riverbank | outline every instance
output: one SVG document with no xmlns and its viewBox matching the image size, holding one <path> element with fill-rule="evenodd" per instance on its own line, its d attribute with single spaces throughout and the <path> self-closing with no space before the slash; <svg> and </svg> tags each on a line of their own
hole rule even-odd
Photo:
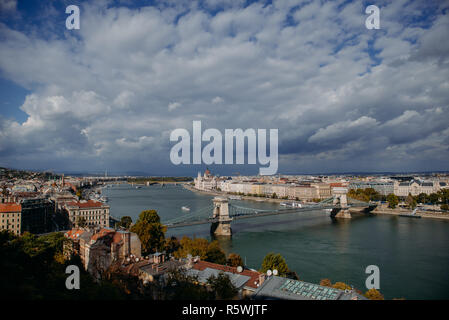
<svg viewBox="0 0 449 320">
<path fill-rule="evenodd" d="M 377 214 L 390 215 L 394 215 L 398 216 L 402 214 L 410 214 L 410 210 L 398 209 L 380 208 L 378 207 L 372 211 L 372 213 Z M 429 213 L 425 211 L 417 211 L 416 214 L 421 216 L 423 218 L 438 219 L 445 220 L 449 220 L 449 214 L 441 213 Z"/>
<path fill-rule="evenodd" d="M 264 202 L 279 203 L 288 201 L 292 201 L 293 200 L 277 199 L 262 197 L 257 197 L 242 195 L 235 195 L 220 191 L 209 191 L 199 190 L 189 184 L 184 184 L 183 187 L 190 191 L 195 192 L 202 194 L 209 195 L 227 197 L 233 196 L 237 196 L 241 198 L 241 200 L 246 200 L 258 202 Z"/>
</svg>

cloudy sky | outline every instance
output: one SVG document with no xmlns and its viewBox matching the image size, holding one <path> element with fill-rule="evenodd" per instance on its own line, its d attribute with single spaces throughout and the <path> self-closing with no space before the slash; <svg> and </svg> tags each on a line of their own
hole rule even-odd
<svg viewBox="0 0 449 320">
<path fill-rule="evenodd" d="M 255 2 L 238 0 L 170 1 L 62 1 L 0 0 L 0 166 L 70 172 L 94 172 L 192 175 L 207 166 L 172 165 L 170 161 L 170 132 L 178 127 L 192 131 L 192 120 L 201 120 L 203 128 L 231 129 L 262 128 L 279 130 L 279 173 L 290 173 L 449 170 L 449 1 L 320 1 L 284 0 Z M 81 13 L 80 30 L 67 30 L 65 7 L 71 4 L 79 5 Z M 209 166 L 218 174 L 257 173 L 259 165 L 229 166 Z M 367 30 L 365 9 L 370 3 L 380 7 L 380 30 Z"/>
</svg>

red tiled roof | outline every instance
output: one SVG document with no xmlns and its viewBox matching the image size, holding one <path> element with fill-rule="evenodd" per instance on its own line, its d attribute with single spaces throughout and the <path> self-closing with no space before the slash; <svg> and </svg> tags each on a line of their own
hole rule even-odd
<svg viewBox="0 0 449 320">
<path fill-rule="evenodd" d="M 21 198 L 34 198 L 38 196 L 40 194 L 37 192 L 14 192 L 14 195 Z"/>
<path fill-rule="evenodd" d="M 330 186 L 333 187 L 343 187 L 347 185 L 343 183 L 342 183 L 330 183 Z"/>
<path fill-rule="evenodd" d="M 193 265 L 193 269 L 199 270 L 202 271 L 208 268 L 214 269 L 222 271 L 231 273 L 244 275 L 250 277 L 250 278 L 245 285 L 246 286 L 253 288 L 257 288 L 257 284 L 255 282 L 259 283 L 259 277 L 261 273 L 254 271 L 253 271 L 246 269 L 239 273 L 236 267 L 234 267 L 222 265 L 200 260 Z"/>
<path fill-rule="evenodd" d="M 85 231 L 86 230 L 78 229 L 73 229 L 68 231 L 64 234 L 68 237 L 72 239 L 78 239 L 80 235 L 84 233 Z"/>
<path fill-rule="evenodd" d="M 91 237 L 91 240 L 97 240 L 106 236 L 110 234 L 112 234 L 111 235 L 115 233 L 115 230 L 108 229 L 104 229 L 104 228 L 100 230 Z"/>
<path fill-rule="evenodd" d="M 90 200 L 89 200 L 85 202 L 74 201 L 70 202 L 67 203 L 67 206 L 74 206 L 80 208 L 98 208 L 103 206 L 103 203 L 98 201 Z"/>
<path fill-rule="evenodd" d="M 3 213 L 17 212 L 21 212 L 22 208 L 20 204 L 12 203 L 0 203 L 0 212 Z"/>
</svg>

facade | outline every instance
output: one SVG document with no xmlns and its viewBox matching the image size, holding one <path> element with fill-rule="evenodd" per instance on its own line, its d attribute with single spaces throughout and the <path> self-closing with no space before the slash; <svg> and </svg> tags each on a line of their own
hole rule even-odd
<svg viewBox="0 0 449 320">
<path fill-rule="evenodd" d="M 54 210 L 54 203 L 48 199 L 44 197 L 36 197 L 32 198 L 24 198 L 18 201 L 21 205 L 22 209 L 22 222 L 21 231 L 22 233 L 26 231 L 32 233 L 43 233 L 49 231 L 50 223 L 50 218 Z"/>
<path fill-rule="evenodd" d="M 330 185 L 326 183 L 312 183 L 311 186 L 317 188 L 318 193 L 318 197 L 316 198 L 323 199 L 327 199 L 331 197 L 332 197 L 332 190 Z"/>
<path fill-rule="evenodd" d="M 12 203 L 0 203 L 0 230 L 8 230 L 17 235 L 21 235 L 21 216 L 22 208 L 20 204 Z"/>
<path fill-rule="evenodd" d="M 365 181 L 352 181 L 349 185 L 350 190 L 351 189 L 364 189 L 371 188 L 378 192 L 382 195 L 386 195 L 394 193 L 394 182 L 387 182 Z"/>
<path fill-rule="evenodd" d="M 438 192 L 440 189 L 440 185 L 438 182 L 432 181 L 411 180 L 409 181 L 405 181 L 401 182 L 395 181 L 394 188 L 394 194 L 400 197 L 407 197 L 410 193 L 412 196 L 416 196 L 422 193 L 429 194 Z"/>
<path fill-rule="evenodd" d="M 200 172 L 198 172 L 198 177 L 194 179 L 195 188 L 199 190 L 210 190 L 217 189 L 218 183 L 217 178 L 211 175 L 209 170 L 207 169 L 202 177 Z"/>
<path fill-rule="evenodd" d="M 83 218 L 85 221 L 87 226 L 93 227 L 94 226 L 105 227 L 109 227 L 109 213 L 110 207 L 102 202 L 91 200 L 86 201 L 77 201 L 69 202 L 65 204 L 65 209 L 68 215 L 68 218 L 72 227 L 79 227 L 79 219 Z"/>
</svg>

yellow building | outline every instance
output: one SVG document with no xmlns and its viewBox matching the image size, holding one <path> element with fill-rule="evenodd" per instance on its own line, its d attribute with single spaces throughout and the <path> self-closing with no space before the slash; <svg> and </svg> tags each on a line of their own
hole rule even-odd
<svg viewBox="0 0 449 320">
<path fill-rule="evenodd" d="M 22 208 L 20 204 L 12 203 L 0 203 L 0 230 L 8 230 L 17 235 L 21 235 L 21 216 Z"/>
</svg>

